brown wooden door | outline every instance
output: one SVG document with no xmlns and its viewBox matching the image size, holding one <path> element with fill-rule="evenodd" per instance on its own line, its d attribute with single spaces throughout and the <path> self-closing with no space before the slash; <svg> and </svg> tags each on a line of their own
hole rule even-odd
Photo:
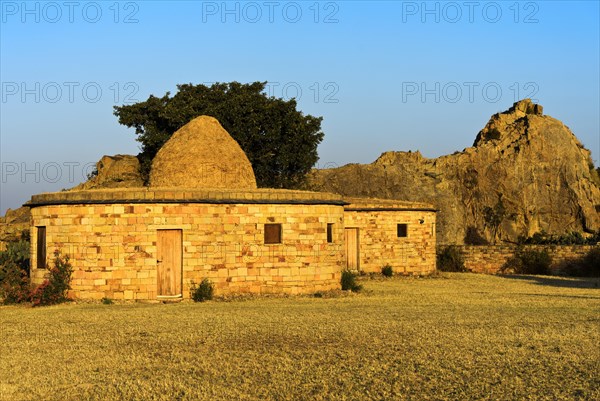
<svg viewBox="0 0 600 401">
<path fill-rule="evenodd" d="M 182 296 L 182 231 L 175 229 L 170 229 L 166 230 L 157 230 L 157 296 L 161 297 L 178 297 Z"/>
<path fill-rule="evenodd" d="M 346 261 L 346 265 L 347 269 L 354 271 L 359 271 L 359 228 L 345 228 L 345 241 Z"/>
</svg>

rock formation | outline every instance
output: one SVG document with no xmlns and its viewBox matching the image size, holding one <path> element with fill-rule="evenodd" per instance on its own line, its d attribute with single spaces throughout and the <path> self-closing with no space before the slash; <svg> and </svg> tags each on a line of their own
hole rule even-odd
<svg viewBox="0 0 600 401">
<path fill-rule="evenodd" d="M 493 115 L 485 127 L 479 132 L 473 146 L 463 151 L 433 159 L 424 158 L 419 152 L 385 152 L 374 163 L 367 165 L 351 164 L 334 169 L 316 170 L 310 176 L 309 189 L 334 192 L 347 196 L 367 196 L 434 203 L 438 209 L 438 243 L 463 243 L 468 228 L 475 229 L 489 240 L 514 242 L 521 235 L 529 236 L 539 231 L 558 234 L 572 231 L 589 232 L 600 230 L 600 179 L 593 167 L 590 153 L 563 123 L 549 116 L 542 115 L 542 107 L 527 99 L 516 103 L 507 111 Z M 494 239 L 494 228 L 485 217 L 486 208 L 504 211 Z"/>
<path fill-rule="evenodd" d="M 19 240 L 24 233 L 28 237 L 31 222 L 30 211 L 30 207 L 21 207 L 14 210 L 8 209 L 5 216 L 0 218 L 0 251 L 4 249 L 7 242 Z"/>
<path fill-rule="evenodd" d="M 174 133 L 170 139 L 163 145 L 153 160 L 150 175 L 150 186 L 155 187 L 212 188 L 228 188 L 251 189 L 256 188 L 256 181 L 252 167 L 246 155 L 239 145 L 227 132 L 214 117 L 201 116 L 194 119 Z"/>
<path fill-rule="evenodd" d="M 117 188 L 142 187 L 144 184 L 140 171 L 140 164 L 137 157 L 130 155 L 115 155 L 113 156 L 103 156 L 100 161 L 96 164 L 96 168 L 97 174 L 89 179 L 88 181 L 77 186 L 71 190 L 81 190 L 107 188 Z"/>
</svg>

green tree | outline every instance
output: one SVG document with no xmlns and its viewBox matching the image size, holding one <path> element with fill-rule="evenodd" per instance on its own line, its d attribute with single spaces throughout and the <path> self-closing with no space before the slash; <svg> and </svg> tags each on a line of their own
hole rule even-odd
<svg viewBox="0 0 600 401">
<path fill-rule="evenodd" d="M 495 244 L 498 230 L 500 226 L 506 215 L 506 210 L 502 201 L 500 198 L 493 208 L 488 206 L 484 207 L 483 211 L 484 217 L 485 225 L 491 229 L 492 235 L 492 243 Z"/>
<path fill-rule="evenodd" d="M 325 135 L 321 131 L 322 118 L 304 114 L 296 109 L 296 99 L 286 100 L 265 95 L 266 82 L 256 82 L 248 84 L 233 83 L 216 83 L 211 86 L 187 84 L 177 86 L 178 91 L 172 98 L 169 92 L 159 98 L 152 95 L 145 101 L 130 105 L 115 106 L 114 113 L 119 118 L 119 123 L 131 128 L 135 128 L 137 139 L 141 144 L 141 152 L 138 156 L 142 166 L 142 173 L 147 181 L 152 160 L 158 151 L 174 132 L 197 116 L 204 115 L 215 117 L 239 144 L 246 153 L 253 167 L 259 187 L 288 188 L 296 188 L 304 182 L 306 175 L 318 160 L 317 147 Z"/>
</svg>

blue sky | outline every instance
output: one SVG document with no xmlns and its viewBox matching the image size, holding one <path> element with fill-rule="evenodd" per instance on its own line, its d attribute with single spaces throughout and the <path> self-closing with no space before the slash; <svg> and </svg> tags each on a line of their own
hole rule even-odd
<svg viewBox="0 0 600 401">
<path fill-rule="evenodd" d="M 0 1 L 0 156 L 1 174 L 0 213 L 19 206 L 36 193 L 72 187 L 82 181 L 95 163 L 104 154 L 137 154 L 139 149 L 133 131 L 119 125 L 111 107 L 176 90 L 177 83 L 243 82 L 268 81 L 270 94 L 283 98 L 296 97 L 301 111 L 323 117 L 324 142 L 319 147 L 319 167 L 371 162 L 387 150 L 419 150 L 428 158 L 467 148 L 492 114 L 506 109 L 519 98 L 532 97 L 544 106 L 544 112 L 563 121 L 592 152 L 597 166 L 600 162 L 600 32 L 600 2 L 524 1 L 423 2 L 403 1 L 267 1 L 245 2 L 200 1 L 104 1 L 88 2 Z"/>
</svg>

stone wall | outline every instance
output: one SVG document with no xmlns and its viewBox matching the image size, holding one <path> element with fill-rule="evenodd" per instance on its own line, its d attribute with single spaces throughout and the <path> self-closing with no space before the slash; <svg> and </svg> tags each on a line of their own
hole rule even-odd
<svg viewBox="0 0 600 401">
<path fill-rule="evenodd" d="M 436 212 L 431 205 L 396 201 L 375 200 L 355 199 L 349 199 L 350 204 L 345 207 L 345 228 L 357 227 L 359 231 L 359 271 L 379 273 L 384 265 L 390 265 L 395 273 L 407 275 L 422 275 L 432 273 L 436 268 L 436 232 L 435 225 Z M 407 237 L 398 237 L 397 224 L 407 224 Z"/>
<path fill-rule="evenodd" d="M 106 191 L 40 195 L 32 199 L 32 281 L 39 284 L 47 271 L 37 268 L 37 225 L 46 227 L 47 258 L 50 263 L 55 248 L 69 254 L 74 269 L 71 294 L 74 298 L 157 299 L 157 229 L 181 229 L 183 234 L 183 297 L 188 298 L 191 281 L 198 283 L 206 277 L 214 283 L 217 296 L 232 293 L 308 293 L 339 288 L 341 271 L 344 264 L 343 241 L 343 207 L 339 197 L 334 195 L 281 191 L 256 191 L 242 193 L 222 191 L 217 193 L 142 191 L 138 193 L 110 192 L 112 199 L 130 197 L 130 202 L 107 201 Z M 264 245 L 264 223 L 282 223 L 282 244 Z M 327 223 L 334 223 L 332 243 L 327 242 Z M 186 202 L 168 202 L 176 197 Z M 235 200 L 245 196 L 247 202 Z"/>
<path fill-rule="evenodd" d="M 487 246 L 459 246 L 465 258 L 465 266 L 473 272 L 495 274 L 506 261 L 515 254 L 517 247 L 513 245 L 489 245 Z M 581 257 L 598 245 L 529 245 L 524 248 L 539 250 L 546 249 L 552 257 L 553 262 L 551 268 L 554 273 L 559 273 L 560 265 L 564 261 Z"/>
</svg>

